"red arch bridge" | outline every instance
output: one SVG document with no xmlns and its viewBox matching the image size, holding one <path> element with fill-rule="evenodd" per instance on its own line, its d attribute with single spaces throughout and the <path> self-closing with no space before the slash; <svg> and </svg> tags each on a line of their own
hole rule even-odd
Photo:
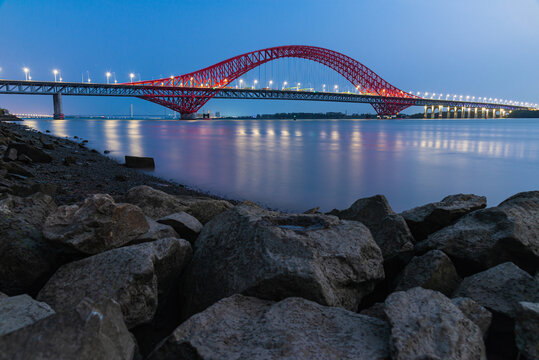
<svg viewBox="0 0 539 360">
<path fill-rule="evenodd" d="M 447 107 L 447 117 L 459 115 L 464 117 L 466 109 L 471 117 L 473 108 L 475 117 L 481 109 L 481 116 L 489 117 L 489 110 L 494 117 L 498 111 L 500 116 L 507 111 L 522 109 L 531 109 L 531 107 L 513 104 L 460 100 L 429 99 L 420 97 L 404 91 L 389 83 L 363 64 L 343 54 L 324 48 L 300 45 L 274 47 L 255 51 L 236 56 L 200 70 L 178 76 L 153 80 L 116 84 L 52 82 L 0 80 L 0 94 L 36 94 L 53 95 L 54 103 L 54 118 L 63 118 L 61 95 L 65 95 L 138 97 L 164 106 L 180 113 L 183 119 L 189 119 L 212 98 L 239 99 L 269 99 L 325 101 L 367 103 L 371 104 L 379 116 L 393 116 L 410 106 L 425 106 L 425 117 L 430 112 L 430 116 L 442 116 L 444 107 Z M 271 61 L 282 58 L 296 58 L 310 60 L 324 65 L 341 75 L 357 89 L 358 93 L 327 92 L 295 90 L 253 89 L 235 88 L 228 85 L 251 70 Z"/>
</svg>

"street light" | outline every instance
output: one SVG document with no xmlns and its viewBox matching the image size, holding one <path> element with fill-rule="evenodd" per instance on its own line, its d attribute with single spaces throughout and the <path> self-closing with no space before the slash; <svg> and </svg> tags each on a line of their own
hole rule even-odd
<svg viewBox="0 0 539 360">
<path fill-rule="evenodd" d="M 57 69 L 54 69 L 53 72 L 54 76 L 54 80 L 55 82 L 57 81 L 57 77 L 58 73 L 59 73 Z"/>
<path fill-rule="evenodd" d="M 297 85 L 297 90 L 298 92 L 301 84 L 298 82 Z"/>
<path fill-rule="evenodd" d="M 26 81 L 28 81 L 29 73 L 30 69 L 26 67 L 24 67 L 23 70 L 25 74 Z"/>
<path fill-rule="evenodd" d="M 239 81 L 240 85 L 240 89 L 244 88 L 242 87 L 243 79 L 240 79 Z"/>
<path fill-rule="evenodd" d="M 272 87 L 273 81 L 271 80 L 270 79 L 269 84 L 270 89 L 272 89 Z"/>
<path fill-rule="evenodd" d="M 134 73 L 130 73 L 129 75 L 131 83 L 133 83 L 133 79 L 135 75 Z"/>
<path fill-rule="evenodd" d="M 108 83 L 109 85 L 109 79 L 111 75 L 111 72 L 106 72 L 107 85 Z"/>
<path fill-rule="evenodd" d="M 253 89 L 256 89 L 256 85 L 258 82 L 259 81 L 255 79 L 254 82 Z"/>
<path fill-rule="evenodd" d="M 284 90 L 286 88 L 287 82 L 288 81 L 284 81 L 283 84 L 282 90 Z"/>
<path fill-rule="evenodd" d="M 324 84 L 322 85 L 323 91 L 324 93 L 325 91 L 326 84 Z"/>
<path fill-rule="evenodd" d="M 338 92 L 338 85 L 334 85 L 335 92 Z"/>
</svg>

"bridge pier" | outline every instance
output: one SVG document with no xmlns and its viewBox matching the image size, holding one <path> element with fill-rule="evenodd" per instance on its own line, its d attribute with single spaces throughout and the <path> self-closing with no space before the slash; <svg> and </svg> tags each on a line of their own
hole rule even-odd
<svg viewBox="0 0 539 360">
<path fill-rule="evenodd" d="M 53 119 L 64 119 L 64 116 L 62 106 L 62 97 L 61 93 L 55 93 L 57 94 L 53 94 L 53 108 L 54 112 Z"/>
<path fill-rule="evenodd" d="M 431 106 L 431 119 L 434 119 L 435 117 L 435 107 L 433 106 Z"/>
<path fill-rule="evenodd" d="M 427 116 L 427 111 L 428 109 L 426 104 L 424 107 L 424 117 L 426 120 Z"/>
</svg>

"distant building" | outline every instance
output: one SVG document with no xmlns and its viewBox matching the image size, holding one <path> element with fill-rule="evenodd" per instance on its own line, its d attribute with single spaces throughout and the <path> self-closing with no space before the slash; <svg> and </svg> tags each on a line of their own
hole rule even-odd
<svg viewBox="0 0 539 360">
<path fill-rule="evenodd" d="M 215 113 L 215 117 L 218 118 L 220 118 L 221 117 L 220 112 L 216 111 Z"/>
</svg>

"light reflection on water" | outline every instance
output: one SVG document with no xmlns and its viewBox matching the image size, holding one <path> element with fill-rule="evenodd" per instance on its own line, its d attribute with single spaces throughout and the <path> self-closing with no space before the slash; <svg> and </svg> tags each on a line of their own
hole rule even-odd
<svg viewBox="0 0 539 360">
<path fill-rule="evenodd" d="M 232 198 L 253 200 L 278 209 L 301 211 L 320 205 L 323 211 L 349 206 L 355 199 L 380 193 L 385 194 L 396 211 L 438 200 L 449 194 L 462 192 L 486 195 L 490 205 L 495 205 L 514 193 L 539 188 L 539 121 L 531 119 L 370 120 L 242 120 L 228 121 L 78 120 L 25 120 L 26 124 L 41 131 L 48 129 L 56 136 L 78 136 L 89 140 L 88 147 L 111 151 L 112 156 L 122 161 L 124 155 L 155 157 L 156 175 L 207 191 Z"/>
</svg>

